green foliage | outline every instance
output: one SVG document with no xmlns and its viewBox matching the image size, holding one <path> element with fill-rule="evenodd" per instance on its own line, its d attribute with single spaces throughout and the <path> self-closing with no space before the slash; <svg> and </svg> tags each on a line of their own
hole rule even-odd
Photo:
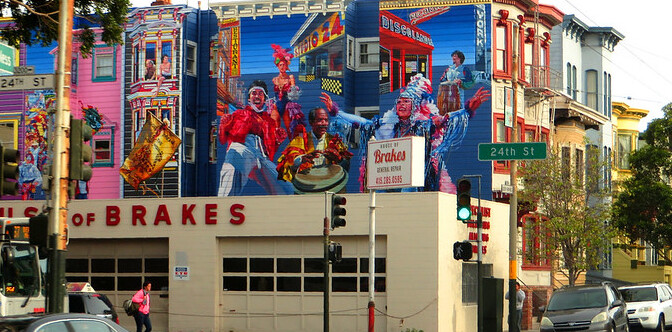
<svg viewBox="0 0 672 332">
<path fill-rule="evenodd" d="M 619 193 L 615 195 L 612 210 L 612 218 L 614 226 L 625 233 L 632 241 L 642 239 L 656 248 L 662 248 L 672 246 L 672 190 L 670 186 L 670 178 L 672 174 L 672 102 L 663 108 L 664 116 L 651 122 L 642 136 L 646 140 L 646 145 L 631 154 L 630 161 L 632 176 L 619 183 Z"/>
<path fill-rule="evenodd" d="M 407 328 L 402 332 L 425 332 L 422 330 L 418 330 L 414 328 L 410 329 L 411 328 Z"/>
<path fill-rule="evenodd" d="M 48 0 L 27 0 L 23 1 L 13 0 L 0 0 L 0 16 L 8 15 L 13 21 L 14 25 L 0 30 L 0 37 L 12 46 L 17 47 L 22 43 L 29 45 L 36 45 L 47 46 L 58 40 L 58 26 L 60 1 Z M 129 0 L 74 0 L 74 6 L 75 16 L 83 19 L 81 23 L 82 33 L 77 36 L 82 43 L 80 50 L 83 55 L 91 54 L 95 39 L 90 27 L 103 27 L 102 40 L 110 45 L 123 43 L 123 33 L 130 2 Z"/>
<path fill-rule="evenodd" d="M 600 151 L 596 148 L 589 148 L 585 153 L 585 168 L 564 164 L 559 151 L 549 151 L 545 160 L 526 161 L 521 173 L 524 180 L 524 187 L 519 193 L 519 201 L 538 212 L 548 219 L 538 227 L 544 228 L 538 233 L 548 236 L 541 239 L 548 255 L 561 262 L 562 271 L 566 276 L 572 286 L 581 273 L 598 265 L 602 259 L 601 254 L 610 244 L 610 240 L 616 234 L 607 222 L 609 217 L 608 192 L 603 184 L 603 176 L 606 164 L 600 160 Z"/>
</svg>

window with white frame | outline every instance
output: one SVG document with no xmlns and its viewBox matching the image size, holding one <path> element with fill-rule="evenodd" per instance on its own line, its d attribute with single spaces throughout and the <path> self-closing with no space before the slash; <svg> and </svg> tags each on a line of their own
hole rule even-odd
<svg viewBox="0 0 672 332">
<path fill-rule="evenodd" d="M 586 106 L 587 106 L 599 112 L 598 105 L 598 75 L 596 70 L 586 70 Z"/>
<path fill-rule="evenodd" d="M 347 60 L 346 65 L 349 69 L 354 70 L 356 65 L 355 58 L 355 40 L 353 36 L 349 35 L 347 37 Z"/>
<path fill-rule="evenodd" d="M 114 81 L 116 78 L 116 51 L 114 47 L 105 46 L 103 47 L 97 47 L 94 49 L 93 60 L 93 74 L 92 81 L 97 82 Z"/>
<path fill-rule="evenodd" d="M 18 146 L 17 138 L 18 132 L 18 120 L 2 120 L 0 123 L 0 142 L 3 147 L 7 148 L 16 149 Z"/>
<path fill-rule="evenodd" d="M 363 40 L 357 40 L 356 44 L 357 56 L 357 69 L 378 69 L 379 61 L 379 44 L 377 41 Z"/>
<path fill-rule="evenodd" d="M 195 76 L 197 74 L 197 70 L 196 66 L 197 60 L 196 55 L 197 57 L 197 45 L 196 43 L 191 41 L 187 41 L 186 50 L 186 73 L 189 75 Z"/>
<path fill-rule="evenodd" d="M 115 125 L 107 125 L 93 135 L 92 142 L 92 167 L 98 167 L 113 166 L 114 146 L 114 133 Z"/>
<path fill-rule="evenodd" d="M 191 163 L 195 162 L 195 130 L 192 128 L 185 128 L 183 141 L 184 145 L 184 154 L 185 162 Z"/>
</svg>

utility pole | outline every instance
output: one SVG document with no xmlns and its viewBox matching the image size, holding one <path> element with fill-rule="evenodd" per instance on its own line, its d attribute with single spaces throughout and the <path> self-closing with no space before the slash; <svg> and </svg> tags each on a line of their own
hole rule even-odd
<svg viewBox="0 0 672 332">
<path fill-rule="evenodd" d="M 510 166 L 510 182 L 513 188 L 509 201 L 510 209 L 509 232 L 509 318 L 509 331 L 518 331 L 518 319 L 516 305 L 517 293 L 516 289 L 517 275 L 517 208 L 518 204 L 517 199 L 517 160 L 509 160 Z M 511 82 L 513 91 L 513 114 L 512 135 L 511 142 L 518 142 L 517 114 L 518 98 L 517 92 L 518 90 L 518 37 L 523 26 L 519 26 L 516 30 L 515 25 L 513 30 L 512 57 L 512 78 Z"/>
<path fill-rule="evenodd" d="M 323 332 L 329 332 L 329 309 L 330 284 L 329 273 L 329 248 L 330 220 L 331 198 L 333 193 L 325 191 L 325 211 L 323 235 L 324 237 L 324 269 L 323 273 L 324 277 L 323 284 Z"/>
<path fill-rule="evenodd" d="M 52 198 L 48 201 L 49 217 L 48 229 L 49 239 L 49 249 L 47 293 L 47 311 L 51 313 L 64 312 L 65 286 L 65 258 L 67 223 L 68 212 L 67 208 L 69 172 L 68 166 L 69 162 L 68 144 L 70 112 L 69 106 L 70 100 L 70 86 L 73 17 L 74 13 L 74 0 L 61 0 L 59 14 L 58 58 L 56 76 L 56 94 L 57 100 L 55 118 L 55 127 L 53 131 L 53 166 L 52 171 L 53 179 L 50 190 Z"/>
</svg>

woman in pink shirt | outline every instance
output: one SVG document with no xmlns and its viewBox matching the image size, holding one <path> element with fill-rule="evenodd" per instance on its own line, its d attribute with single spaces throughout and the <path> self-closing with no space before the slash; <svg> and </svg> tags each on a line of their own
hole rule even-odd
<svg viewBox="0 0 672 332">
<path fill-rule="evenodd" d="M 151 321 L 149 316 L 150 306 L 150 297 L 149 293 L 151 289 L 151 284 L 148 280 L 143 283 L 143 288 L 136 293 L 132 298 L 132 301 L 139 304 L 139 310 L 135 315 L 135 319 L 137 330 L 137 332 L 142 332 L 142 326 L 145 325 L 145 332 L 151 332 L 152 328 Z"/>
</svg>

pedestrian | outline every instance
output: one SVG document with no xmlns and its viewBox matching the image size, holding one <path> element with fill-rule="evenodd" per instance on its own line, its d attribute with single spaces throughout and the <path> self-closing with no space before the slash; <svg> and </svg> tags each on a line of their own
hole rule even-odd
<svg viewBox="0 0 672 332">
<path fill-rule="evenodd" d="M 132 297 L 132 301 L 139 304 L 139 308 L 134 317 L 136 324 L 137 332 L 142 332 L 143 324 L 145 327 L 145 332 L 151 332 L 152 328 L 151 321 L 149 316 L 150 306 L 150 298 L 151 282 L 145 281 L 143 284 L 141 289 Z"/>
<path fill-rule="evenodd" d="M 515 286 L 516 290 L 516 303 L 517 319 L 517 323 L 518 331 L 521 331 L 522 312 L 524 301 L 526 297 L 525 293 L 524 291 L 520 289 L 520 285 L 517 281 Z M 509 292 L 507 292 L 505 296 L 505 299 L 509 300 Z"/>
</svg>

